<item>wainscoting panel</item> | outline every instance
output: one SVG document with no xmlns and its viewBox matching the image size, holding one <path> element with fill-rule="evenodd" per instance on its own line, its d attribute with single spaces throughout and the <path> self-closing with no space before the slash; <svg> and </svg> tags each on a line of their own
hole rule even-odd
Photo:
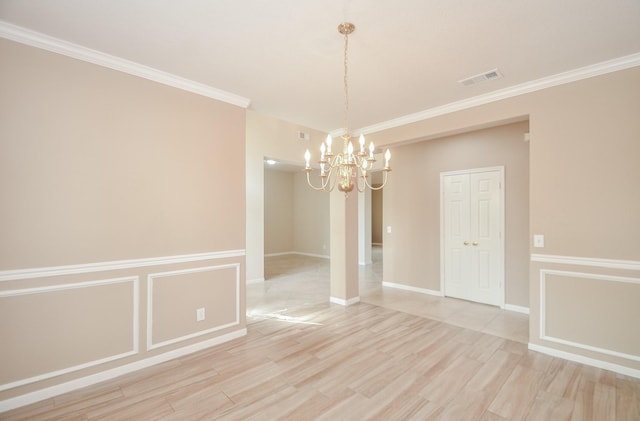
<svg viewBox="0 0 640 421">
<path fill-rule="evenodd" d="M 129 356 L 138 353 L 138 278 L 134 276 L 121 278 L 10 290 L 0 292 L 0 337 L 2 341 L 0 348 L 0 359 L 3 368 L 0 372 L 0 391 L 35 382 Z M 12 321 L 21 321 L 17 329 Z"/>
<path fill-rule="evenodd" d="M 629 330 L 636 328 L 629 325 L 640 319 L 640 279 L 600 275 L 576 272 L 548 270 L 541 270 L 541 277 L 541 311 L 542 319 L 540 337 L 545 340 L 556 342 L 633 360 L 640 361 L 640 339 Z"/>
<path fill-rule="evenodd" d="M 0 271 L 0 412 L 45 399 L 213 346 L 246 334 L 244 294 L 244 250 L 228 250 L 203 253 L 59 266 Z M 204 309 L 204 320 L 196 321 L 197 309 Z"/>
<path fill-rule="evenodd" d="M 532 255 L 532 270 L 539 275 L 534 280 L 532 295 L 539 305 L 531 320 L 531 340 L 529 347 L 535 350 L 604 368 L 635 377 L 640 374 L 640 336 L 636 326 L 640 316 L 640 278 L 637 271 L 640 267 L 638 262 L 580 258 L 560 256 Z"/>
<path fill-rule="evenodd" d="M 179 342 L 240 324 L 240 264 L 225 264 L 150 274 L 147 283 L 147 349 L 149 350 Z M 197 310 L 204 312 L 204 320 L 197 320 Z M 180 300 L 176 300 L 175 296 L 180 296 Z"/>
</svg>

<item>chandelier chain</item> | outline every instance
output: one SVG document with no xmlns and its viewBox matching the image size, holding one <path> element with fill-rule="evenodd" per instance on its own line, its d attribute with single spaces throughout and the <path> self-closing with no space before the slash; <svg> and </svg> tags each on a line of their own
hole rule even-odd
<svg viewBox="0 0 640 421">
<path fill-rule="evenodd" d="M 349 110 L 349 102 L 348 79 L 348 33 L 345 33 L 344 36 L 345 40 L 344 45 L 344 83 L 345 101 L 344 122 L 345 136 L 349 136 L 348 118 Z"/>
</svg>

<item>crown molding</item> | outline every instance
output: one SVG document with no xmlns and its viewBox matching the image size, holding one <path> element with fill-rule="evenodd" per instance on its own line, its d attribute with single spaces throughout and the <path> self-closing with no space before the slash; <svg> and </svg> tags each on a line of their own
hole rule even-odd
<svg viewBox="0 0 640 421">
<path fill-rule="evenodd" d="M 633 67 L 640 66 L 640 52 L 630 55 L 587 66 L 506 88 L 470 98 L 454 102 L 397 118 L 362 128 L 357 132 L 368 134 L 409 124 L 458 111 L 537 91 L 621 70 Z"/>
<path fill-rule="evenodd" d="M 37 32 L 0 20 L 0 37 L 70 57 L 163 84 L 244 108 L 248 108 L 251 100 L 213 87 L 165 72 L 131 61 L 88 48 Z"/>
</svg>

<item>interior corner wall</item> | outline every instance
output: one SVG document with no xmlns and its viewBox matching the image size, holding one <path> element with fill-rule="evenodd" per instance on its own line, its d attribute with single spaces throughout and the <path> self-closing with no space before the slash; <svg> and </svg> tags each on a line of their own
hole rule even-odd
<svg viewBox="0 0 640 421">
<path fill-rule="evenodd" d="M 526 121 L 441 138 L 393 148 L 394 170 L 387 186 L 384 190 L 384 218 L 386 226 L 392 225 L 392 233 L 383 233 L 385 258 L 383 268 L 383 280 L 434 291 L 440 291 L 440 172 L 499 166 L 505 167 L 505 287 L 506 303 L 525 307 L 529 306 L 528 267 L 529 244 L 528 240 L 529 144 L 523 140 L 530 127 Z"/>
<path fill-rule="evenodd" d="M 264 178 L 265 210 L 265 255 L 288 253 L 297 253 L 321 257 L 329 257 L 329 197 L 328 193 L 312 190 L 307 184 L 306 175 L 302 170 L 298 171 L 282 170 L 265 168 Z"/>
<path fill-rule="evenodd" d="M 96 378 L 104 379 L 238 336 L 246 332 L 244 295 L 245 275 L 245 109 L 116 71 L 0 38 L 0 202 L 0 334 L 3 344 L 0 348 L 0 410 L 45 397 L 42 393 L 60 393 Z M 196 308 L 206 308 L 207 320 L 196 322 Z"/>
</svg>

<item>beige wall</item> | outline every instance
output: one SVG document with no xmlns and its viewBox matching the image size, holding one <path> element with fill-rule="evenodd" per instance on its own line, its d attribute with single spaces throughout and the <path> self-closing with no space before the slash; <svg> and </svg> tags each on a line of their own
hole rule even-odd
<svg viewBox="0 0 640 421">
<path fill-rule="evenodd" d="M 371 204 L 372 226 L 371 230 L 372 236 L 372 243 L 377 244 L 383 244 L 383 190 L 378 190 L 376 191 L 372 191 L 371 196 Z"/>
<path fill-rule="evenodd" d="M 325 257 L 329 257 L 330 249 L 330 230 L 329 205 L 330 197 L 328 193 L 311 189 L 308 185 L 306 178 L 306 173 L 301 171 L 294 173 L 294 251 L 301 253 Z"/>
<path fill-rule="evenodd" d="M 535 206 L 531 210 L 531 233 L 545 234 L 545 249 L 532 249 L 532 253 L 559 256 L 575 256 L 585 259 L 570 263 L 562 258 L 557 265 L 534 257 L 531 267 L 532 287 L 531 300 L 539 304 L 531 323 L 532 343 L 568 352 L 575 352 L 586 357 L 634 369 L 630 374 L 640 377 L 640 335 L 629 335 L 637 330 L 633 321 L 637 318 L 637 300 L 632 304 L 625 298 L 636 296 L 640 285 L 640 196 L 638 192 L 640 145 L 640 67 L 631 69 L 556 88 L 544 99 L 554 106 L 540 109 L 532 120 L 531 189 L 531 199 Z M 584 302 L 594 295 L 600 297 L 602 304 L 591 308 L 591 317 L 583 319 L 574 311 L 572 303 L 577 300 Z M 562 336 L 570 325 L 578 332 L 595 317 L 600 321 L 583 336 Z M 546 290 L 540 280 L 547 270 L 559 270 L 561 275 L 550 280 Z M 552 297 L 564 306 L 564 312 L 547 311 L 546 301 Z M 579 281 L 580 289 L 561 287 L 554 289 L 554 283 L 565 282 L 567 278 Z M 539 337 L 543 325 L 548 332 L 561 335 L 560 342 Z M 607 268 L 612 262 L 615 270 Z M 614 310 L 610 302 L 616 303 Z"/>
<path fill-rule="evenodd" d="M 14 397 L 47 387 L 76 381 L 90 374 L 123 372 L 160 359 L 169 351 L 184 352 L 244 333 L 244 296 L 245 200 L 245 111 L 244 109 L 81 61 L 0 39 L 0 191 L 2 196 L 0 210 L 0 332 L 4 346 L 0 347 L 0 400 L 3 404 Z M 206 308 L 206 320 L 195 322 L 196 308 Z"/>
<path fill-rule="evenodd" d="M 529 116 L 530 129 L 529 184 L 529 245 L 533 234 L 545 234 L 545 248 L 529 248 L 532 255 L 529 278 L 530 346 L 548 353 L 572 358 L 640 376 L 640 355 L 624 355 L 626 350 L 636 350 L 640 336 L 635 335 L 629 345 L 624 337 L 634 330 L 634 323 L 625 316 L 628 312 L 610 312 L 605 307 L 592 309 L 598 314 L 601 328 L 593 330 L 577 342 L 571 338 L 552 340 L 541 337 L 541 326 L 556 332 L 566 332 L 567 320 L 579 327 L 583 322 L 566 311 L 547 314 L 544 304 L 549 297 L 540 280 L 545 270 L 569 272 L 573 278 L 588 279 L 600 276 L 597 288 L 592 281 L 579 283 L 579 291 L 557 287 L 554 305 L 559 302 L 570 303 L 584 295 L 591 296 L 595 290 L 603 301 L 614 300 L 624 306 L 614 282 L 625 282 L 635 290 L 640 287 L 640 222 L 640 196 L 638 192 L 640 144 L 640 66 L 549 88 L 368 135 L 378 145 L 400 143 L 443 136 Z M 407 245 L 398 244 L 394 251 L 385 240 L 385 271 L 388 253 L 412 253 Z M 610 331 L 619 336 L 605 348 L 601 346 Z M 401 166 L 394 156 L 394 176 Z M 385 218 L 394 217 L 385 210 Z M 393 271 L 387 277 L 398 278 Z M 393 184 L 384 194 L 391 194 Z"/>
<path fill-rule="evenodd" d="M 505 166 L 505 283 L 506 303 L 528 307 L 528 236 L 529 144 L 524 141 L 524 133 L 528 132 L 528 122 L 521 122 L 393 148 L 394 169 L 384 193 L 384 226 L 392 226 L 392 234 L 384 233 L 384 258 L 383 281 L 405 284 L 434 291 L 440 291 L 440 172 L 499 166 Z"/>
<path fill-rule="evenodd" d="M 315 191 L 308 186 L 302 167 L 297 171 L 270 169 L 265 168 L 264 177 L 264 215 L 265 255 L 281 253 L 299 253 L 325 257 L 329 257 L 329 195 L 324 192 Z"/>
<path fill-rule="evenodd" d="M 265 168 L 264 173 L 264 255 L 282 253 L 288 253 L 294 250 L 294 186 L 293 173 L 289 172 Z"/>
</svg>

